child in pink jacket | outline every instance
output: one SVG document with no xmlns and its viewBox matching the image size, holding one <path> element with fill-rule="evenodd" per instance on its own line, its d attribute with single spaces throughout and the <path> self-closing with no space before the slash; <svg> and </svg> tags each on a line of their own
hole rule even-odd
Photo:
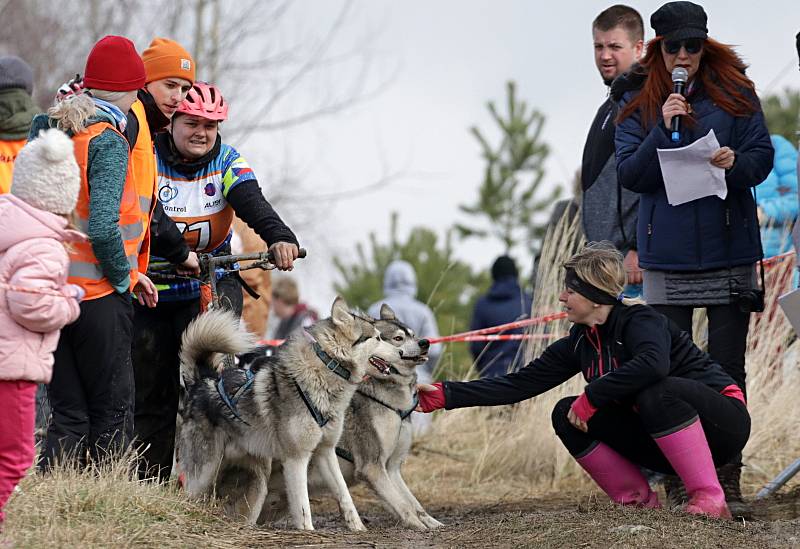
<svg viewBox="0 0 800 549">
<path fill-rule="evenodd" d="M 32 463 L 34 455 L 35 394 L 38 383 L 47 383 L 51 377 L 54 351 L 58 342 L 60 329 L 78 318 L 82 288 L 66 283 L 69 263 L 65 244 L 85 238 L 81 233 L 68 229 L 68 216 L 75 207 L 80 185 L 80 173 L 74 157 L 73 142 L 59 130 L 47 130 L 38 138 L 22 148 L 16 160 L 10 194 L 0 195 L 0 528 L 4 519 L 3 508 L 13 490 Z"/>
</svg>

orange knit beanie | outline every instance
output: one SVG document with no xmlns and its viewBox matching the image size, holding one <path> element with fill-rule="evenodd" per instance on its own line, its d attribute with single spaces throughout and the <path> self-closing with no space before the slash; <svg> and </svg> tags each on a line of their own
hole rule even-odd
<svg viewBox="0 0 800 549">
<path fill-rule="evenodd" d="M 147 49 L 142 54 L 146 75 L 146 82 L 172 77 L 182 78 L 193 83 L 195 79 L 195 64 L 189 52 L 175 41 L 164 38 L 155 38 Z"/>
</svg>

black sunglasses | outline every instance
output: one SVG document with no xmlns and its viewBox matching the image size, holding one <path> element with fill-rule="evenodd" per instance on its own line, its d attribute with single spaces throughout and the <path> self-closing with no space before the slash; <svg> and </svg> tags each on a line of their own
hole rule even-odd
<svg viewBox="0 0 800 549">
<path fill-rule="evenodd" d="M 704 39 L 696 38 L 691 38 L 689 39 L 683 40 L 663 41 L 663 47 L 665 52 L 671 55 L 678 54 L 681 48 L 683 46 L 688 54 L 697 54 L 702 50 Z"/>
</svg>

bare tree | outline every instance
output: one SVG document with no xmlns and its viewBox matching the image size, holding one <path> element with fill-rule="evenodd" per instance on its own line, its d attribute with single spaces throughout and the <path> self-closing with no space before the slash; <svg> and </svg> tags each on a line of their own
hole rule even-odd
<svg viewBox="0 0 800 549">
<path fill-rule="evenodd" d="M 130 0 L 121 3 L 98 0 L 68 0 L 55 4 L 47 0 L 0 0 L 0 20 L 8 22 L 0 39 L 0 51 L 20 55 L 36 69 L 35 99 L 42 108 L 50 105 L 57 86 L 83 70 L 86 57 L 93 43 L 106 34 L 117 34 L 131 37 L 142 52 L 153 37 L 162 36 L 177 40 L 191 51 L 198 67 L 197 78 L 218 84 L 234 109 L 234 117 L 224 125 L 225 138 L 238 146 L 260 135 L 309 123 L 322 117 L 337 114 L 380 93 L 395 78 L 392 69 L 377 77 L 368 35 L 355 43 L 347 43 L 344 38 L 354 11 L 353 0 L 343 0 L 326 28 L 317 36 L 286 39 L 291 3 L 286 0 Z M 280 170 L 270 187 L 278 192 L 270 200 L 281 202 L 281 182 L 291 182 L 292 195 L 297 196 L 299 176 Z M 363 184 L 369 190 L 397 178 L 399 174 L 388 170 L 374 181 Z M 281 159 L 273 151 L 266 153 L 272 165 L 281 164 Z M 351 190 L 346 189 L 340 198 L 346 198 Z"/>
</svg>

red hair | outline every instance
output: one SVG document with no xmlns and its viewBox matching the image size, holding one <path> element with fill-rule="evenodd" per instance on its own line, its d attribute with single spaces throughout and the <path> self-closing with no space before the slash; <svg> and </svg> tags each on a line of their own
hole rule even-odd
<svg viewBox="0 0 800 549">
<path fill-rule="evenodd" d="M 716 105 L 726 112 L 734 116 L 748 116 L 760 110 L 753 82 L 745 74 L 746 64 L 732 48 L 708 37 L 704 42 L 702 56 L 696 77 L 706 93 Z M 645 56 L 640 63 L 640 69 L 646 76 L 640 93 L 629 102 L 619 114 L 618 121 L 623 120 L 639 109 L 641 115 L 641 121 L 643 128 L 655 124 L 661 115 L 661 108 L 673 88 L 671 77 L 665 66 L 661 44 L 664 37 L 658 36 L 648 42 Z M 688 122 L 693 122 L 690 114 Z"/>
</svg>

